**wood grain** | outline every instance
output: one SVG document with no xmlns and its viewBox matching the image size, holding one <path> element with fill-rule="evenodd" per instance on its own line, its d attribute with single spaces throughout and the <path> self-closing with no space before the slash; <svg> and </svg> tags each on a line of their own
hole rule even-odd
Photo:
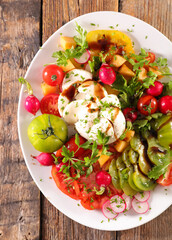
<svg viewBox="0 0 172 240">
<path fill-rule="evenodd" d="M 124 13 L 134 16 L 148 23 L 157 29 L 165 35 L 171 40 L 172 40 L 172 1 L 170 0 L 121 0 L 119 6 L 119 10 Z"/>
<path fill-rule="evenodd" d="M 38 189 L 34 183 L 28 171 L 22 156 L 19 145 L 17 129 L 17 115 L 18 97 L 20 86 L 17 80 L 18 76 L 24 76 L 26 70 L 39 47 L 39 28 L 40 6 L 40 0 L 24 1 L 4 0 L 0 2 L 0 80 L 1 78 L 0 87 L 0 126 L 1 130 L 0 137 L 0 197 L 0 239 L 7 240 L 24 240 L 22 239 L 35 240 L 39 240 L 40 194 Z"/>
</svg>

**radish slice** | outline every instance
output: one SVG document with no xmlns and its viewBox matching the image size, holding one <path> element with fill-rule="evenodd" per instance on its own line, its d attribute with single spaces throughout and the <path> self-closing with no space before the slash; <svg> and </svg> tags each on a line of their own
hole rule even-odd
<svg viewBox="0 0 172 240">
<path fill-rule="evenodd" d="M 141 201 L 139 202 L 144 202 L 148 200 L 150 196 L 150 191 L 146 191 L 139 193 L 139 192 L 134 196 L 136 200 Z"/>
<path fill-rule="evenodd" d="M 74 58 L 75 61 L 80 64 L 84 64 L 88 62 L 90 58 L 91 55 L 89 51 L 86 49 L 86 51 L 81 55 L 82 56 L 78 58 Z"/>
<path fill-rule="evenodd" d="M 111 207 L 110 205 L 110 201 L 108 200 L 103 204 L 102 209 L 102 211 L 105 217 L 109 219 L 113 219 L 117 217 L 118 215 L 118 213 L 114 212 Z"/>
<path fill-rule="evenodd" d="M 126 209 L 127 211 L 131 209 L 131 204 L 132 200 L 130 196 L 128 196 L 124 193 L 122 196 L 124 198 L 126 205 Z"/>
<path fill-rule="evenodd" d="M 138 201 L 134 198 L 132 201 L 132 206 L 135 212 L 140 213 L 138 214 L 143 214 L 147 212 L 149 209 L 149 205 L 147 201 L 146 202 L 142 202 Z"/>
<path fill-rule="evenodd" d="M 85 66 L 85 70 L 89 72 L 91 72 L 91 71 L 89 63 L 88 62 Z"/>
<path fill-rule="evenodd" d="M 116 195 L 115 195 L 110 199 L 110 203 L 111 207 L 113 210 L 114 211 L 117 213 L 121 213 L 122 212 L 126 209 L 126 205 L 125 201 L 122 196 Z"/>
</svg>

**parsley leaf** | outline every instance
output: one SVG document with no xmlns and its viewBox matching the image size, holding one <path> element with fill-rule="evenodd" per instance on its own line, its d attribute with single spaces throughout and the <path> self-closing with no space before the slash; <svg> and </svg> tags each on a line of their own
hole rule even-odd
<svg viewBox="0 0 172 240">
<path fill-rule="evenodd" d="M 57 58 L 56 62 L 58 66 L 59 65 L 64 65 L 65 67 L 68 63 L 68 60 L 74 58 L 79 58 L 85 51 L 88 47 L 88 42 L 86 40 L 87 31 L 85 30 L 80 26 L 76 23 L 76 30 L 78 33 L 78 35 L 73 37 L 76 43 L 76 47 L 75 48 L 73 47 L 69 49 L 64 50 L 66 51 L 60 51 L 62 50 L 53 53 L 52 56 L 53 58 Z"/>
<path fill-rule="evenodd" d="M 167 170 L 170 163 L 171 163 L 170 158 L 170 156 L 163 164 L 156 166 L 155 165 L 149 173 L 148 172 L 148 177 L 151 178 L 155 179 L 156 180 L 163 174 L 165 174 Z"/>
</svg>

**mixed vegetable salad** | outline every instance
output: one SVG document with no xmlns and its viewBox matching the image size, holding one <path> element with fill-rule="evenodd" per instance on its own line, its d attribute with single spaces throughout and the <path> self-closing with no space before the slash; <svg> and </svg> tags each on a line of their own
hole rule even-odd
<svg viewBox="0 0 172 240">
<path fill-rule="evenodd" d="M 19 78 L 20 83 L 26 84 L 28 91 L 28 96 L 25 100 L 25 109 L 34 115 L 40 110 L 42 114 L 34 118 L 28 126 L 28 137 L 35 149 L 41 152 L 38 156 L 31 156 L 45 166 L 52 166 L 52 176 L 58 188 L 64 193 L 73 199 L 80 200 L 83 207 L 90 210 L 97 209 L 102 209 L 104 216 L 110 219 L 114 219 L 120 213 L 132 208 L 139 213 L 146 213 L 149 208 L 148 201 L 151 191 L 159 184 L 165 186 L 172 184 L 172 164 L 171 160 L 172 138 L 172 83 L 166 58 L 156 57 L 154 53 L 141 49 L 140 54 L 135 53 L 131 39 L 125 33 L 115 30 L 96 30 L 88 32 L 76 23 L 76 29 L 77 35 L 73 37 L 60 36 L 60 45 L 62 50 L 53 53 L 54 63 L 45 65 L 42 74 L 43 81 L 41 86 L 44 97 L 40 101 L 33 95 L 33 91 L 28 81 L 23 78 Z M 68 133 L 70 128 L 74 129 L 76 134 L 69 137 Z M 169 82 L 163 82 L 164 75 L 169 77 Z"/>
</svg>

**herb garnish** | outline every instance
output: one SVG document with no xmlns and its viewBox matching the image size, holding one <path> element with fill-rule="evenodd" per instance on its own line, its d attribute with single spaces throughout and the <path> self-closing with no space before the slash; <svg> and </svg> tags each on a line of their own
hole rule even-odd
<svg viewBox="0 0 172 240">
<path fill-rule="evenodd" d="M 73 46 L 71 49 L 67 49 L 64 51 L 60 51 L 62 50 L 53 53 L 52 57 L 57 58 L 56 62 L 58 66 L 59 65 L 62 65 L 67 66 L 68 62 L 69 59 L 74 58 L 79 58 L 85 51 L 88 47 L 88 44 L 86 40 L 87 31 L 85 30 L 80 26 L 76 23 L 76 30 L 78 33 L 78 35 L 73 37 L 76 43 L 76 47 L 74 48 Z"/>
</svg>

